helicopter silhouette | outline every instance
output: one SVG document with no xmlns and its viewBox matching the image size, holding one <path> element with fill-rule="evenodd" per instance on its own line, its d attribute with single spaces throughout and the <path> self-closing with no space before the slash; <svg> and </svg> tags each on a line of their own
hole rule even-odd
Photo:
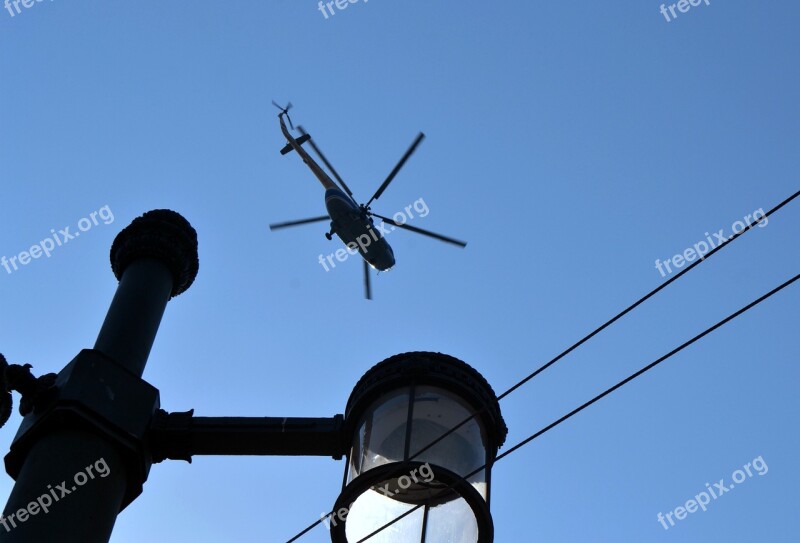
<svg viewBox="0 0 800 543">
<path fill-rule="evenodd" d="M 272 104 L 280 110 L 279 116 L 280 128 L 288 143 L 279 151 L 284 155 L 295 150 L 325 188 L 325 206 L 329 214 L 310 218 L 273 224 L 268 225 L 271 231 L 289 227 L 330 220 L 330 231 L 324 234 L 328 240 L 332 240 L 334 233 L 350 250 L 357 251 L 363 259 L 365 297 L 372 300 L 369 267 L 375 268 L 378 272 L 390 270 L 396 262 L 393 250 L 384 237 L 380 227 L 376 229 L 373 216 L 398 228 L 414 232 L 465 248 L 466 243 L 446 236 L 406 224 L 402 224 L 372 211 L 371 204 L 381 196 L 425 137 L 420 131 L 411 145 L 371 198 L 364 204 L 357 203 L 351 190 L 302 126 L 298 126 L 300 138 L 294 138 L 284 122 L 284 117 L 293 131 L 294 129 L 289 113 L 292 106 L 291 101 L 283 108 L 273 100 Z M 330 177 L 305 150 L 302 145 L 307 142 L 338 182 L 338 186 Z"/>
</svg>

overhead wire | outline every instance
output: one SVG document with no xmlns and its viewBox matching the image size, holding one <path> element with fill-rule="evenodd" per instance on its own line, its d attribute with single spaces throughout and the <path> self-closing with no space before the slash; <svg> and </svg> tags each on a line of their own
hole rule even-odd
<svg viewBox="0 0 800 543">
<path fill-rule="evenodd" d="M 703 331 L 609 388 L 516 444 L 495 458 L 493 465 L 572 417 L 645 373 L 681 351 L 734 319 L 790 285 L 800 278 L 800 273 L 790 279 Z M 418 505 L 377 529 L 357 542 L 362 543 L 425 505 L 424 503 Z M 485 464 L 440 489 L 443 491 L 451 488 L 456 484 L 462 481 L 468 482 L 469 478 L 486 468 L 488 464 Z"/>
<path fill-rule="evenodd" d="M 749 221 L 746 227 L 712 249 L 701 258 L 697 260 L 634 302 L 563 351 L 516 383 L 497 397 L 498 402 L 517 390 L 525 384 L 590 340 L 604 330 L 689 272 L 752 229 L 757 224 L 768 218 L 800 195 L 800 189 L 762 215 L 760 219 Z M 472 412 L 469 416 L 424 447 L 404 461 L 411 461 L 443 440 L 489 408 L 489 404 L 484 403 L 482 407 Z M 286 543 L 292 543 L 307 533 L 336 512 L 332 511 L 320 518 L 290 539 Z M 497 459 L 509 452 L 507 451 Z"/>
</svg>

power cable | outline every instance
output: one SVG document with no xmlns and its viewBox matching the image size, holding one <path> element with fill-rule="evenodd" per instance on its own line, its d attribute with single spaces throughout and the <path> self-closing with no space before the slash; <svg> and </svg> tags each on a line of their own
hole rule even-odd
<svg viewBox="0 0 800 543">
<path fill-rule="evenodd" d="M 548 368 L 556 363 L 646 301 L 712 256 L 750 230 L 757 224 L 775 213 L 800 195 L 799 190 L 766 212 L 760 219 L 749 222 L 745 229 L 732 235 L 727 241 L 719 244 L 701 258 L 697 260 L 675 275 L 637 300 L 553 358 L 522 379 L 498 396 L 498 401 L 502 400 Z M 489 406 L 485 404 L 480 408 L 472 413 L 458 424 L 418 451 L 407 460 L 412 460 L 440 442 L 476 417 L 482 414 Z M 293 543 L 335 512 L 333 511 L 319 519 L 286 542 Z"/>
<path fill-rule="evenodd" d="M 788 286 L 800 279 L 800 273 L 792 278 L 725 318 L 639 370 L 543 428 L 521 441 L 503 453 L 497 456 L 494 463 L 498 462 L 545 433 L 559 425 L 598 401 L 671 357 L 729 322 Z M 420 504 L 377 529 L 356 543 L 362 543 L 425 505 Z M 442 490 L 451 489 L 455 483 L 466 481 L 471 477 L 487 467 L 486 463 L 468 474 L 445 486 Z"/>
</svg>

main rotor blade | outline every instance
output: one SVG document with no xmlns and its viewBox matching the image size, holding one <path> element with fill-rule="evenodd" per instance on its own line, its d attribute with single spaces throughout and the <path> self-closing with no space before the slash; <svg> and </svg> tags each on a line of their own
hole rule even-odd
<svg viewBox="0 0 800 543">
<path fill-rule="evenodd" d="M 366 205 L 367 208 L 374 200 L 379 198 L 409 158 L 415 151 L 417 147 L 425 137 L 423 133 L 420 132 L 410 147 L 406 152 L 386 179 Z"/>
<path fill-rule="evenodd" d="M 341 177 L 318 147 L 312 138 L 307 141 L 311 146 L 313 150 L 331 172 L 335 178 L 344 189 L 349 196 L 354 197 L 352 192 Z M 298 130 L 302 136 L 308 134 L 302 126 L 298 125 Z"/>
<path fill-rule="evenodd" d="M 331 218 L 327 215 L 306 219 L 301 220 L 270 224 L 269 226 L 270 230 L 275 230 L 283 228 L 327 220 Z"/>
<path fill-rule="evenodd" d="M 449 243 L 462 247 L 466 247 L 467 243 L 458 240 L 416 227 L 406 224 L 400 224 L 389 218 L 374 213 L 370 213 L 374 216 L 399 228 L 405 229 L 414 232 L 440 240 Z"/>
<path fill-rule="evenodd" d="M 369 266 L 366 260 L 363 260 L 363 269 L 364 277 L 365 295 L 366 299 L 370 300 L 372 299 L 371 295 L 370 274 L 369 270 Z"/>
</svg>

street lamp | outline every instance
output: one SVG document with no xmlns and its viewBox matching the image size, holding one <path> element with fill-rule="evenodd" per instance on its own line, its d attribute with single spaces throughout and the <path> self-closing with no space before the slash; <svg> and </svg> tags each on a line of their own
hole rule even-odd
<svg viewBox="0 0 800 543">
<path fill-rule="evenodd" d="M 120 282 L 94 348 L 83 350 L 57 374 L 34 377 L 28 365 L 7 364 L 0 354 L 0 427 L 11 411 L 10 389 L 21 393 L 20 412 L 24 418 L 4 462 L 7 473 L 17 480 L 0 518 L 0 543 L 22 543 L 59 540 L 63 543 L 108 543 L 117 515 L 142 492 L 152 465 L 169 459 L 190 461 L 194 455 L 299 455 L 347 458 L 343 487 L 330 520 L 333 543 L 354 543 L 391 522 L 369 542 L 492 543 L 493 527 L 489 506 L 491 467 L 507 432 L 494 392 L 484 378 L 469 365 L 445 354 L 418 352 L 396 355 L 371 368 L 355 386 L 343 415 L 319 418 L 275 417 L 197 417 L 192 410 L 169 413 L 160 408 L 160 391 L 141 378 L 168 301 L 190 288 L 199 268 L 196 233 L 187 220 L 171 210 L 154 210 L 136 219 L 115 238 L 111 253 L 112 269 Z M 52 481 L 62 481 L 61 495 L 72 494 L 67 485 L 83 469 L 101 461 L 109 473 L 43 513 L 37 500 Z"/>
<path fill-rule="evenodd" d="M 343 488 L 330 519 L 332 543 L 355 543 L 369 536 L 370 543 L 440 542 L 487 543 L 493 541 L 493 525 L 489 507 L 492 463 L 508 432 L 495 394 L 486 380 L 473 368 L 460 360 L 440 353 L 414 352 L 393 356 L 370 369 L 355 387 L 347 403 L 344 431 L 348 446 Z"/>
</svg>

